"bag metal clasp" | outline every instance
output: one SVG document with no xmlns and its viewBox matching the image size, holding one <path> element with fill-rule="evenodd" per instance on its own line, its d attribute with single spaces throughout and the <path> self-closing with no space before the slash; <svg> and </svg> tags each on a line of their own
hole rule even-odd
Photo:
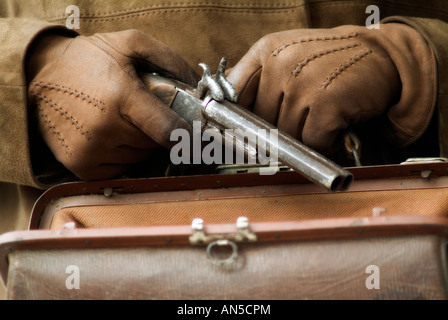
<svg viewBox="0 0 448 320">
<path fill-rule="evenodd" d="M 196 246 L 203 245 L 207 245 L 206 252 L 208 259 L 212 262 L 219 265 L 229 264 L 235 261 L 238 256 L 238 247 L 236 243 L 247 242 L 256 242 L 258 239 L 256 234 L 249 230 L 249 222 L 247 217 L 238 217 L 236 224 L 237 231 L 233 233 L 223 234 L 206 234 L 204 230 L 204 223 L 203 219 L 197 218 L 192 221 L 192 234 L 189 238 L 190 244 Z M 231 253 L 226 257 L 222 258 L 214 255 L 213 251 L 220 247 L 227 247 L 231 249 Z"/>
</svg>

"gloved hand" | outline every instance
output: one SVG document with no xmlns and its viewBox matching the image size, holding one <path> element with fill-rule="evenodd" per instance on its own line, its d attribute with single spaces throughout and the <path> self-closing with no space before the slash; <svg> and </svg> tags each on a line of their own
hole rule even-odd
<svg viewBox="0 0 448 320">
<path fill-rule="evenodd" d="M 138 76 L 137 71 L 155 72 L 193 85 L 197 83 L 198 77 L 192 68 L 176 53 L 153 38 L 136 30 L 128 30 L 120 32 L 99 34 L 89 37 L 79 36 L 75 38 L 53 36 L 45 38 L 31 53 L 28 70 L 32 80 L 29 86 L 29 99 L 32 106 L 36 108 L 40 133 L 58 161 L 80 178 L 84 180 L 104 179 L 111 178 L 126 171 L 130 165 L 148 158 L 157 146 L 171 147 L 170 134 L 176 127 L 191 130 L 190 126 L 146 89 Z"/>
<path fill-rule="evenodd" d="M 359 26 L 343 26 L 332 29 L 308 29 L 287 31 L 268 35 L 258 41 L 231 71 L 227 79 L 233 83 L 239 94 L 239 103 L 317 151 L 327 154 L 337 151 L 338 136 L 344 129 L 367 120 L 378 118 L 378 132 L 399 146 L 410 144 L 424 132 L 431 118 L 434 108 L 436 92 L 435 58 L 430 47 L 418 32 L 405 24 L 381 24 L 380 30 L 372 30 Z"/>
</svg>

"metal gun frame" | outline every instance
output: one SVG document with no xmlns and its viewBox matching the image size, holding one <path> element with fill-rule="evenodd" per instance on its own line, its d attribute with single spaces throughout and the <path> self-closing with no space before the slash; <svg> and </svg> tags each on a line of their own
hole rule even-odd
<svg viewBox="0 0 448 320">
<path fill-rule="evenodd" d="M 258 116 L 240 107 L 230 100 L 236 101 L 237 97 L 233 88 L 224 76 L 226 59 L 222 59 L 215 80 L 211 75 L 209 68 L 204 64 L 200 64 L 204 71 L 204 76 L 196 89 L 179 82 L 152 74 L 144 74 L 140 77 L 152 92 L 170 106 L 173 111 L 192 125 L 194 121 L 201 121 L 202 128 L 213 128 L 220 131 L 224 139 L 230 139 L 225 133 L 225 129 L 239 129 L 251 132 L 257 137 L 257 142 L 266 147 L 267 154 L 275 150 L 278 154 L 278 161 L 301 174 L 311 181 L 332 191 L 340 191 L 348 189 L 353 180 L 353 175 L 348 171 L 333 162 L 300 142 L 289 135 L 279 131 L 276 139 L 272 139 L 271 135 L 258 135 L 260 129 L 266 132 L 278 129 Z M 246 146 L 245 150 L 250 150 L 250 146 Z M 238 142 L 244 144 L 244 140 Z"/>
</svg>

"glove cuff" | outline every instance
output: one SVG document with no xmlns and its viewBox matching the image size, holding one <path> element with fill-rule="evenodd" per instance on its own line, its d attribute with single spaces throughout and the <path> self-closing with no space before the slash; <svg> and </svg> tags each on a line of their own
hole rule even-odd
<svg viewBox="0 0 448 320">
<path fill-rule="evenodd" d="M 382 23 L 380 30 L 371 30 L 380 32 L 379 40 L 392 59 L 398 71 L 402 85 L 401 90 L 401 94 L 396 104 L 389 108 L 387 115 L 387 120 L 383 132 L 388 140 L 399 147 L 407 146 L 417 140 L 426 130 L 432 118 L 437 98 L 437 67 L 435 55 L 431 47 L 418 31 L 404 23 Z"/>
</svg>

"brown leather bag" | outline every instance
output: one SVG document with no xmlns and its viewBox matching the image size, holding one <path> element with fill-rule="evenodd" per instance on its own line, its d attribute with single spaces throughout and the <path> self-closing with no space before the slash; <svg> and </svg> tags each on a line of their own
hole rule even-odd
<svg viewBox="0 0 448 320">
<path fill-rule="evenodd" d="M 307 182 L 295 172 L 280 172 L 272 176 L 263 176 L 253 173 L 71 183 L 58 186 L 47 191 L 35 205 L 29 231 L 13 232 L 0 236 L 0 272 L 10 299 L 447 299 L 448 163 L 428 163 L 352 168 L 355 180 L 348 191 L 331 193 Z"/>
</svg>

